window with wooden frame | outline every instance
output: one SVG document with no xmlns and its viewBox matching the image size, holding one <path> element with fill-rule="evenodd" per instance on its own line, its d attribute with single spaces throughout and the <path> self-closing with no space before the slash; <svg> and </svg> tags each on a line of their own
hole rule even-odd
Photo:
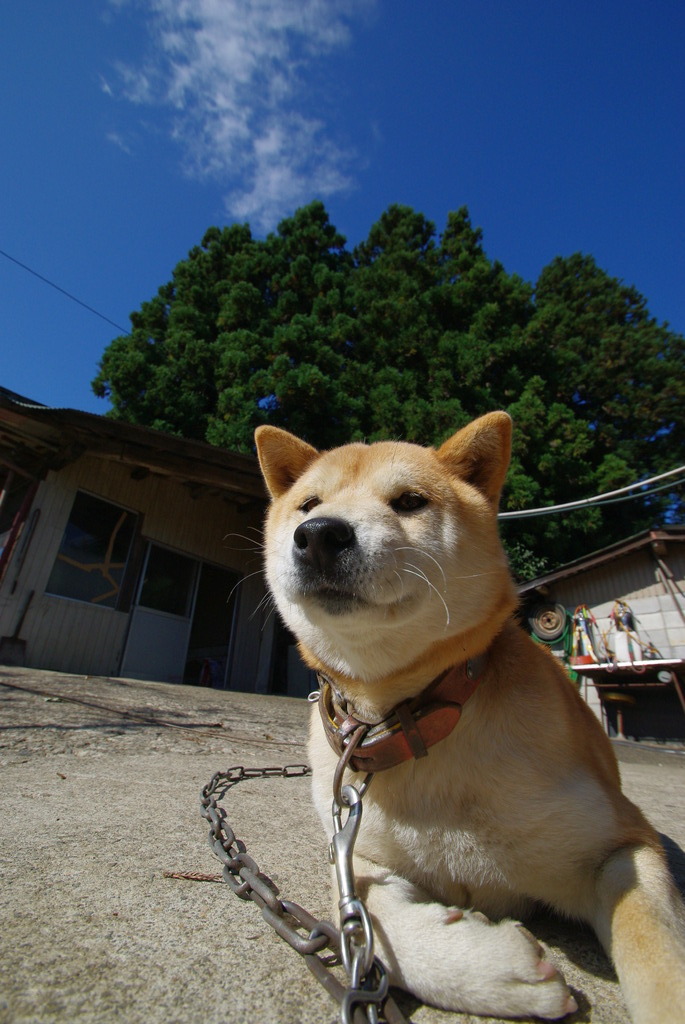
<svg viewBox="0 0 685 1024">
<path fill-rule="evenodd" d="M 78 490 L 46 588 L 47 593 L 110 608 L 121 608 L 122 589 L 137 527 L 138 515 L 113 503 Z"/>
</svg>

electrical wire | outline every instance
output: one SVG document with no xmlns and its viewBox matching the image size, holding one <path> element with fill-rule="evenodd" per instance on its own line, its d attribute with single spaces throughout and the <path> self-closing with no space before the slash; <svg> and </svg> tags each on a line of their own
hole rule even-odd
<svg viewBox="0 0 685 1024">
<path fill-rule="evenodd" d="M 643 499 L 661 491 L 680 486 L 685 483 L 685 479 L 676 481 L 635 494 L 626 494 L 637 488 L 645 488 L 650 484 L 676 475 L 685 473 L 685 465 L 672 470 L 622 488 L 584 499 L 557 505 L 525 510 L 521 510 L 499 513 L 498 518 L 503 519 L 534 517 L 596 505 L 601 506 L 630 500 Z"/>
<path fill-rule="evenodd" d="M 66 297 L 100 318 L 123 333 L 130 334 L 130 330 L 118 324 L 111 319 L 66 290 L 54 282 L 45 277 L 5 251 L 0 248 L 0 254 L 5 258 L 56 290 Z"/>
<path fill-rule="evenodd" d="M 677 480 L 671 483 L 663 484 L 657 487 L 652 488 L 642 494 L 628 495 L 595 503 L 599 506 L 611 505 L 640 498 L 645 498 L 657 493 L 674 489 L 684 485 L 685 483 L 685 477 L 681 480 Z"/>
</svg>

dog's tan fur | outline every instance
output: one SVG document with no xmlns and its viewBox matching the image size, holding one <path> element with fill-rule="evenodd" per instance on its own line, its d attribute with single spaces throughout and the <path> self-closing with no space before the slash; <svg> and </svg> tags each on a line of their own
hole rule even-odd
<svg viewBox="0 0 685 1024">
<path fill-rule="evenodd" d="M 395 982 L 440 1007 L 480 1014 L 558 1018 L 576 1009 L 564 981 L 530 934 L 513 920 L 540 903 L 591 923 L 614 961 L 635 1024 L 682 1024 L 685 1020 L 685 912 L 669 876 L 659 838 L 640 811 L 622 794 L 616 761 L 606 736 L 555 659 L 525 635 L 512 619 L 517 600 L 497 533 L 496 509 L 509 461 L 511 424 L 505 413 L 493 413 L 474 422 L 436 450 L 400 443 L 354 444 L 322 454 L 279 428 L 261 427 L 256 435 L 259 458 L 272 501 L 266 528 L 266 573 L 279 610 L 300 641 L 301 654 L 311 667 L 325 672 L 362 720 L 377 722 L 402 700 L 417 694 L 444 669 L 487 651 L 486 673 L 455 730 L 424 757 L 377 774 L 364 800 L 364 820 L 355 860 L 359 886 L 374 920 L 380 949 Z M 352 539 L 335 565 L 305 566 L 293 536 L 299 524 L 328 517 L 349 524 Z M 315 801 L 324 823 L 329 827 L 332 775 L 336 760 L 315 714 L 310 739 Z M 401 495 L 412 496 L 406 509 Z"/>
</svg>

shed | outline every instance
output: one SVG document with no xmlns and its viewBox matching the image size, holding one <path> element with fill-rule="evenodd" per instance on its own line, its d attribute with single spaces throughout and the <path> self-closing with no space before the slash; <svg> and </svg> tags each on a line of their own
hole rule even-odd
<svg viewBox="0 0 685 1024">
<path fill-rule="evenodd" d="M 256 459 L 147 428 L 76 410 L 49 408 L 0 387 L 0 661 L 71 673 L 119 676 L 265 692 L 302 693 L 308 682 L 270 605 L 262 575 L 260 541 L 266 496 Z"/>
<path fill-rule="evenodd" d="M 641 533 L 562 566 L 555 571 L 526 582 L 519 587 L 525 617 L 533 635 L 548 646 L 568 666 L 585 697 L 612 736 L 644 739 L 685 741 L 685 527 L 669 525 Z"/>
</svg>

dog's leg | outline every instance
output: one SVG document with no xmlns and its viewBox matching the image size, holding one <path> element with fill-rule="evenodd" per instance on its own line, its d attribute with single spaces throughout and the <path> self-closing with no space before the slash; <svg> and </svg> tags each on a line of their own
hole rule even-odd
<svg viewBox="0 0 685 1024">
<path fill-rule="evenodd" d="M 645 846 L 622 848 L 609 857 L 600 872 L 597 884 L 598 901 L 594 924 L 599 937 L 614 961 L 626 1002 L 635 1024 L 685 1024 L 685 908 L 673 883 L 664 858 L 658 850 Z"/>
<path fill-rule="evenodd" d="M 354 858 L 359 893 L 363 897 L 372 916 L 379 954 L 389 968 L 391 983 L 406 989 L 424 1001 L 448 1010 L 503 1017 L 533 1016 L 556 1020 L 577 1009 L 562 976 L 544 957 L 544 951 L 530 933 L 514 921 L 492 923 L 479 912 L 448 907 L 432 901 L 410 882 L 360 858 Z"/>
</svg>

